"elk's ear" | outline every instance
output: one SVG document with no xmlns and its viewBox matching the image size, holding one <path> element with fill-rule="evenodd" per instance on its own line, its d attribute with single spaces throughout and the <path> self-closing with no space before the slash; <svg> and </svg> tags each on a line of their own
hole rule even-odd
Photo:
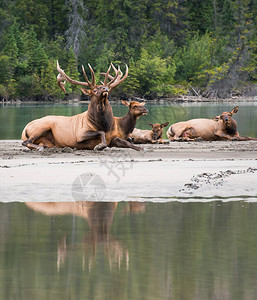
<svg viewBox="0 0 257 300">
<path fill-rule="evenodd" d="M 152 128 L 153 126 L 153 124 L 148 122 L 146 123 L 151 126 Z"/>
<path fill-rule="evenodd" d="M 211 119 L 215 121 L 216 121 L 216 122 L 220 120 L 220 116 L 216 116 Z"/>
<path fill-rule="evenodd" d="M 169 122 L 168 122 L 161 124 L 161 128 L 165 127 L 169 125 Z"/>
<path fill-rule="evenodd" d="M 234 114 L 238 112 L 239 108 L 237 105 L 236 107 L 232 109 L 230 113 L 233 115 Z"/>
<path fill-rule="evenodd" d="M 129 102 L 124 100 L 121 100 L 121 103 L 126 106 L 130 106 Z"/>
<path fill-rule="evenodd" d="M 81 90 L 83 94 L 88 95 L 90 96 L 91 94 L 91 90 L 88 90 L 84 88 L 80 88 L 80 90 Z"/>
</svg>

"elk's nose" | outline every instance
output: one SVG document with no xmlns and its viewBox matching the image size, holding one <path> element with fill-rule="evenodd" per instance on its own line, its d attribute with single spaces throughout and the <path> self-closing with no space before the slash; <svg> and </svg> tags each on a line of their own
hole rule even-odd
<svg viewBox="0 0 257 300">
<path fill-rule="evenodd" d="M 229 121 L 228 117 L 225 117 L 225 122 L 228 122 Z"/>
<path fill-rule="evenodd" d="M 102 96 L 108 96 L 108 92 L 109 88 L 107 87 L 103 87 L 103 89 L 101 93 Z"/>
</svg>

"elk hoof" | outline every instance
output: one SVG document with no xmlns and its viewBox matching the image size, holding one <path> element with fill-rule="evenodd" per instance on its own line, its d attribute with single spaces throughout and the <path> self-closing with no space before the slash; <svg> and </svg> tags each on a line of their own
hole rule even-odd
<svg viewBox="0 0 257 300">
<path fill-rule="evenodd" d="M 204 138 L 198 137 L 193 140 L 197 142 L 202 142 L 204 140 L 202 139 Z"/>
<path fill-rule="evenodd" d="M 127 138 L 127 141 L 131 143 L 135 142 L 134 141 L 134 138 Z"/>
<path fill-rule="evenodd" d="M 136 145 L 134 149 L 137 151 L 144 151 L 144 148 L 139 147 L 137 146 Z"/>
<path fill-rule="evenodd" d="M 96 151 L 100 151 L 106 148 L 107 146 L 107 144 L 101 143 L 97 145 L 94 147 L 95 152 Z"/>
<path fill-rule="evenodd" d="M 174 138 L 174 141 L 179 142 L 184 142 L 184 139 L 180 137 L 178 138 Z"/>
<path fill-rule="evenodd" d="M 44 152 L 44 146 L 39 146 L 37 149 L 37 151 L 42 152 Z"/>
</svg>

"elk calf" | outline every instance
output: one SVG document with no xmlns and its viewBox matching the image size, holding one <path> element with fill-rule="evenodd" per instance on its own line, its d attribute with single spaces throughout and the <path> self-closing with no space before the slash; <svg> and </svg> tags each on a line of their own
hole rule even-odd
<svg viewBox="0 0 257 300">
<path fill-rule="evenodd" d="M 130 136 L 135 144 L 155 143 L 163 143 L 162 136 L 163 132 L 162 128 L 168 126 L 169 122 L 167 122 L 162 124 L 156 123 L 157 124 L 148 123 L 152 128 L 152 130 L 142 130 L 135 128 Z"/>
<path fill-rule="evenodd" d="M 239 107 L 237 106 L 229 112 L 224 112 L 220 115 L 215 117 L 212 119 L 193 119 L 188 121 L 175 123 L 170 126 L 167 132 L 168 138 L 172 141 L 181 140 L 181 139 L 186 141 L 193 140 L 199 138 L 206 141 L 227 140 L 257 140 L 257 139 L 249 137 L 241 137 L 237 129 L 237 125 L 236 121 L 232 118 L 233 114 L 238 112 Z"/>
</svg>

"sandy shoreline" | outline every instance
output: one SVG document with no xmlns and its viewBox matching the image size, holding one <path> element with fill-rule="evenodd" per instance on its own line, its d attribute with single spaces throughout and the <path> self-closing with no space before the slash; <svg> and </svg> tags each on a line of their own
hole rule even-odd
<svg viewBox="0 0 257 300">
<path fill-rule="evenodd" d="M 257 200 L 257 141 L 237 142 L 177 142 L 161 145 L 144 145 L 145 151 L 137 152 L 130 149 L 106 149 L 102 152 L 84 151 L 69 149 L 48 149 L 43 152 L 31 151 L 21 146 L 21 140 L 0 140 L 0 176 L 1 184 L 0 189 L 2 202 L 17 201 L 72 201 L 77 200 L 110 201 L 179 201 L 242 200 L 253 201 Z"/>
</svg>

